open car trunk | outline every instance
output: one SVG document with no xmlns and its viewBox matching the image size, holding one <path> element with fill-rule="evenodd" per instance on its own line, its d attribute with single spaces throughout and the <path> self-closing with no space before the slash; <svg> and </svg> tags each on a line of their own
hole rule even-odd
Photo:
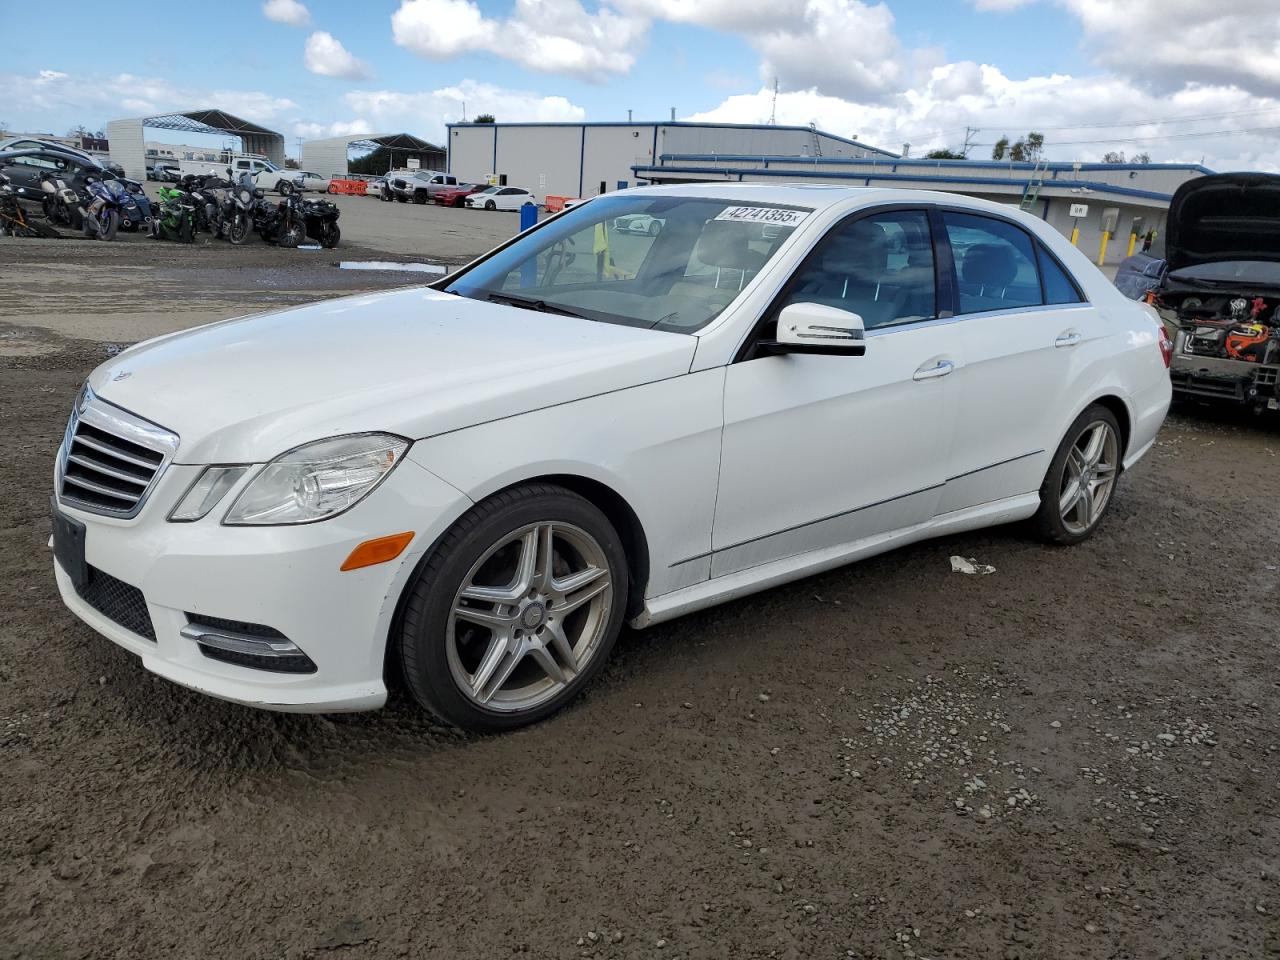
<svg viewBox="0 0 1280 960">
<path fill-rule="evenodd" d="M 1154 298 L 1166 321 L 1177 327 L 1171 374 L 1175 389 L 1182 393 L 1280 408 L 1276 374 L 1280 371 L 1280 176 L 1265 174 L 1223 174 L 1191 180 L 1176 191 L 1170 208 L 1166 238 L 1166 270 Z"/>
</svg>

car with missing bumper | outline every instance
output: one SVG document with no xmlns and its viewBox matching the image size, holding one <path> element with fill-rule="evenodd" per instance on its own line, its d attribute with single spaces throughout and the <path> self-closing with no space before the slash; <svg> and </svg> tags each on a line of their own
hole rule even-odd
<svg viewBox="0 0 1280 960">
<path fill-rule="evenodd" d="M 1122 474 L 1150 449 L 1169 405 L 1168 344 L 1150 306 L 1126 300 L 1085 257 L 1042 221 L 994 203 L 943 194 L 883 189 L 701 184 L 608 194 L 538 225 L 430 286 L 344 298 L 175 333 L 129 348 L 94 370 L 76 399 L 55 467 L 53 546 L 57 587 L 70 610 L 160 676 L 226 700 L 283 711 L 341 711 L 381 707 L 393 678 L 439 718 L 471 730 L 502 730 L 537 721 L 563 707 L 600 672 L 624 623 L 640 628 L 925 538 L 1020 520 L 1051 543 L 1078 543 L 1102 523 Z M 662 221 L 658 235 L 616 228 L 633 214 Z"/>
<path fill-rule="evenodd" d="M 1147 263 L 1143 272 L 1154 276 L 1148 296 L 1174 333 L 1175 347 L 1170 369 L 1175 395 L 1190 398 L 1228 401 L 1260 409 L 1280 410 L 1280 174 L 1232 174 L 1198 177 L 1177 189 L 1170 206 L 1162 261 Z"/>
</svg>

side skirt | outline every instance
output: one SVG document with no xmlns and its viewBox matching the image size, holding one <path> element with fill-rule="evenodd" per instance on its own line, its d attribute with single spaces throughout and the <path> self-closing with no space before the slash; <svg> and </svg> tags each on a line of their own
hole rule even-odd
<svg viewBox="0 0 1280 960">
<path fill-rule="evenodd" d="M 937 516 L 928 522 L 864 538 L 857 541 L 776 560 L 709 580 L 647 600 L 643 611 L 631 621 L 631 626 L 638 629 L 838 567 L 912 543 L 932 538 L 1026 519 L 1034 515 L 1041 502 L 1037 491 Z"/>
</svg>

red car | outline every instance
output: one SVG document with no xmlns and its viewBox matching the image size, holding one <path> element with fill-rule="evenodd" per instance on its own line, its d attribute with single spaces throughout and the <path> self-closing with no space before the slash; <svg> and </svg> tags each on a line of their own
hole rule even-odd
<svg viewBox="0 0 1280 960">
<path fill-rule="evenodd" d="M 438 204 L 450 207 L 461 207 L 465 205 L 465 198 L 471 194 L 485 189 L 485 185 L 479 184 L 463 184 L 454 187 L 438 191 L 434 196 L 434 201 Z"/>
</svg>

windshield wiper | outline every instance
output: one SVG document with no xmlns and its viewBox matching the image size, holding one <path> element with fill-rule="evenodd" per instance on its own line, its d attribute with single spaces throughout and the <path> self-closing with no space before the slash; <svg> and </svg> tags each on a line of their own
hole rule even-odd
<svg viewBox="0 0 1280 960">
<path fill-rule="evenodd" d="M 501 303 L 524 309 L 587 320 L 592 320 L 592 317 L 554 304 L 550 304 L 541 299 L 521 297 L 502 293 L 491 293 L 485 298 L 487 302 Z"/>
</svg>

